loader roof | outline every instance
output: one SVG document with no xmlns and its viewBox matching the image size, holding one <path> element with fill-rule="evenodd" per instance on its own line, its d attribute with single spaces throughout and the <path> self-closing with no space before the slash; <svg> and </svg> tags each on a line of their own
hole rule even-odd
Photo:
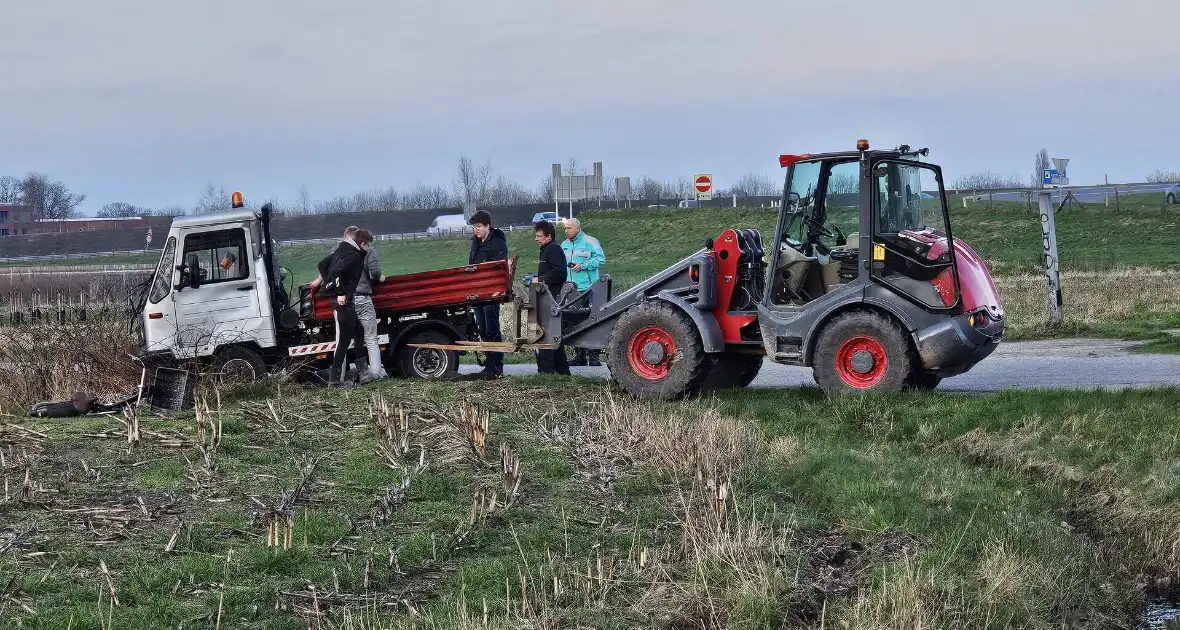
<svg viewBox="0 0 1180 630">
<path fill-rule="evenodd" d="M 173 219 L 172 227 L 196 227 L 222 223 L 230 223 L 252 221 L 259 218 L 255 211 L 245 208 L 237 208 L 228 210 L 218 211 L 188 216 L 181 216 Z"/>
</svg>

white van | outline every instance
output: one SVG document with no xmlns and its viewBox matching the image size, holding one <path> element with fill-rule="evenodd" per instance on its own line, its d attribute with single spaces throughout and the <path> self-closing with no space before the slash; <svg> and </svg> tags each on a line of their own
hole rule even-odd
<svg viewBox="0 0 1180 630">
<path fill-rule="evenodd" d="M 437 216 L 426 230 L 427 234 L 434 235 L 457 233 L 471 233 L 472 229 L 465 219 L 463 214 L 454 214 L 452 215 L 443 215 Z"/>
</svg>

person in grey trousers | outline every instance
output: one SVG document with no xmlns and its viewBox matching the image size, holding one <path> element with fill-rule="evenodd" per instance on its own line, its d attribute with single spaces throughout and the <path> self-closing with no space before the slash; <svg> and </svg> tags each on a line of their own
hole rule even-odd
<svg viewBox="0 0 1180 630">
<path fill-rule="evenodd" d="M 358 282 L 354 299 L 355 309 L 364 334 L 365 357 L 356 361 L 359 374 L 359 383 L 364 384 L 387 377 L 380 356 L 375 308 L 372 299 L 372 281 L 384 282 L 385 278 L 381 271 L 375 248 L 371 248 L 366 255 L 364 272 Z M 344 239 L 354 237 L 359 228 L 351 225 L 344 230 Z M 311 289 L 316 290 L 323 280 L 318 274 L 311 284 Z M 329 253 L 329 257 L 335 253 L 343 241 L 339 241 Z M 339 339 L 339 324 L 337 323 L 337 339 Z"/>
<path fill-rule="evenodd" d="M 366 253 L 364 270 L 358 283 L 354 301 L 358 319 L 362 326 L 365 346 L 367 353 L 367 370 L 358 365 L 358 371 L 361 371 L 359 382 L 363 384 L 388 377 L 381 360 L 375 308 L 372 298 L 372 284 L 385 282 L 385 277 L 381 271 L 376 248 L 371 248 Z"/>
</svg>

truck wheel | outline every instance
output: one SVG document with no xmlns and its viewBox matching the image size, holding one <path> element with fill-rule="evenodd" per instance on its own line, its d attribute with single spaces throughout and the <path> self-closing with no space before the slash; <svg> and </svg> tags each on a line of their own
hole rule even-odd
<svg viewBox="0 0 1180 630">
<path fill-rule="evenodd" d="M 721 389 L 746 387 L 755 379 L 763 363 L 763 356 L 728 352 L 712 356 L 706 360 L 706 373 L 699 386 L 699 391 L 721 390 Z"/>
<path fill-rule="evenodd" d="M 267 371 L 266 366 L 260 355 L 249 348 L 238 346 L 229 346 L 220 350 L 214 355 L 213 370 L 218 376 L 218 380 L 223 383 L 237 381 L 252 382 L 265 375 Z"/>
<path fill-rule="evenodd" d="M 705 355 L 698 331 L 690 318 L 674 306 L 666 303 L 644 303 L 631 308 L 621 315 L 611 334 L 609 343 L 607 364 L 613 379 L 634 396 L 645 398 L 669 399 L 682 396 L 694 390 L 705 375 Z"/>
<path fill-rule="evenodd" d="M 412 347 L 408 344 L 453 344 L 454 340 L 438 331 L 424 331 L 412 335 L 399 349 L 395 361 L 395 368 L 404 378 L 436 379 L 458 370 L 459 360 L 457 351 L 420 348 Z"/>
<path fill-rule="evenodd" d="M 813 368 L 814 378 L 821 388 L 831 394 L 849 394 L 869 391 L 887 393 L 900 391 L 907 383 L 912 361 L 910 343 L 904 331 L 892 320 L 877 313 L 858 311 L 837 316 L 822 329 L 817 340 Z"/>
</svg>

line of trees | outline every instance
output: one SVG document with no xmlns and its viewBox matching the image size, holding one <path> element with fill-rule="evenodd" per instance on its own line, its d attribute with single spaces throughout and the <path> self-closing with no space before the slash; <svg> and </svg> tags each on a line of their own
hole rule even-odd
<svg viewBox="0 0 1180 630">
<path fill-rule="evenodd" d="M 468 202 L 487 207 L 554 202 L 552 177 L 548 176 L 531 188 L 497 174 L 489 159 L 479 163 L 466 156 L 460 156 L 450 186 L 417 183 L 403 191 L 393 187 L 366 191 L 315 202 L 306 186 L 301 186 L 293 200 L 283 200 L 273 197 L 254 203 L 247 199 L 247 205 L 256 206 L 269 202 L 285 214 L 325 214 L 364 211 L 408 211 L 462 206 Z M 80 207 L 87 197 L 42 173 L 30 173 L 22 178 L 7 176 L 0 177 L 0 202 L 30 206 L 40 219 L 62 219 L 80 217 Z M 121 201 L 106 204 L 97 213 L 97 217 L 172 216 L 203 213 L 229 208 L 231 195 L 227 189 L 209 183 L 192 207 L 177 205 L 153 208 Z M 681 176 L 669 181 L 642 175 L 631 179 L 631 201 L 643 203 L 692 198 L 693 190 L 691 177 Z M 739 178 L 727 187 L 717 189 L 714 194 L 721 197 L 736 195 L 740 197 L 777 195 L 781 192 L 782 178 L 751 172 Z M 961 190 L 992 190 L 1024 188 L 1019 176 L 984 171 L 958 176 L 950 187 Z M 1048 149 L 1042 149 L 1035 155 L 1035 166 L 1028 186 L 1040 187 L 1044 170 L 1051 168 Z M 1180 182 L 1180 171 L 1157 169 L 1147 175 L 1147 182 L 1160 183 Z M 587 175 L 589 170 L 574 157 L 563 164 L 563 172 L 572 175 Z M 615 198 L 615 176 L 603 174 L 603 197 Z M 835 182 L 836 189 L 855 188 L 855 182 Z"/>
</svg>

